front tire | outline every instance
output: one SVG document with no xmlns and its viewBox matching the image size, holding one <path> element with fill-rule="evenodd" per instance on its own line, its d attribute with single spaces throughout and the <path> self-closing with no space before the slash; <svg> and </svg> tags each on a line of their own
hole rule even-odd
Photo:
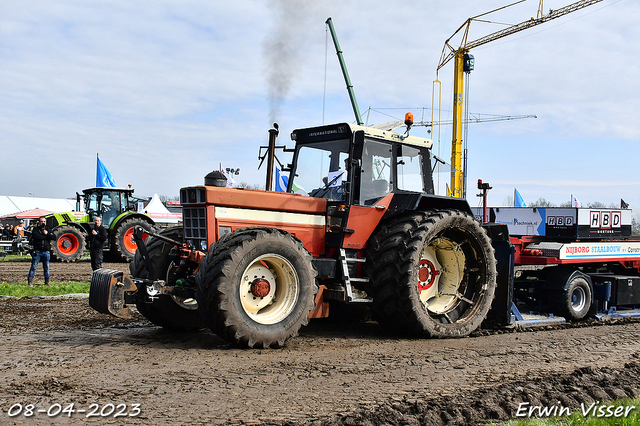
<svg viewBox="0 0 640 426">
<path fill-rule="evenodd" d="M 146 295 L 140 295 L 136 304 L 138 311 L 153 323 L 164 328 L 176 331 L 195 331 L 205 328 L 205 322 L 198 312 L 197 303 L 194 299 L 186 299 L 175 296 L 163 295 L 158 296 L 153 302 L 146 302 Z M 134 259 L 129 266 L 132 277 L 156 280 L 163 280 L 169 285 L 175 285 L 175 281 L 183 276 L 176 276 L 177 267 L 168 255 L 174 245 L 151 236 L 145 242 L 149 256 L 154 268 L 154 275 L 150 277 L 140 253 L 136 252 Z M 161 235 L 177 241 L 182 241 L 182 227 L 171 227 L 162 231 Z M 145 291 L 143 287 L 140 291 Z"/>
<path fill-rule="evenodd" d="M 86 241 L 81 231 L 74 227 L 69 225 L 63 225 L 56 228 L 53 232 L 56 237 L 55 243 L 53 242 L 51 251 L 53 259 L 65 262 L 72 262 L 77 260 L 84 254 L 86 246 Z"/>
<path fill-rule="evenodd" d="M 281 348 L 287 340 L 297 334 L 300 328 L 308 323 L 308 316 L 314 306 L 314 298 L 318 291 L 315 268 L 311 264 L 311 256 L 300 241 L 287 232 L 271 228 L 245 228 L 226 235 L 211 247 L 196 276 L 198 304 L 210 330 L 222 338 L 240 347 L 253 348 Z"/>
<path fill-rule="evenodd" d="M 382 226 L 372 238 L 367 262 L 369 275 L 372 280 L 368 293 L 373 297 L 372 312 L 383 327 L 400 333 L 421 337 L 460 337 L 468 335 L 480 326 L 490 308 L 496 288 L 496 261 L 493 248 L 486 233 L 471 216 L 456 210 L 443 210 L 434 212 L 408 214 L 395 218 L 389 223 Z"/>
<path fill-rule="evenodd" d="M 115 247 L 117 254 L 123 261 L 128 262 L 133 261 L 135 257 L 137 249 L 137 244 L 133 238 L 134 231 L 137 226 L 144 228 L 147 232 L 144 232 L 142 236 L 144 242 L 149 236 L 148 232 L 152 231 L 152 225 L 142 219 L 133 219 L 125 220 L 120 224 L 119 224 L 114 237 Z"/>
</svg>

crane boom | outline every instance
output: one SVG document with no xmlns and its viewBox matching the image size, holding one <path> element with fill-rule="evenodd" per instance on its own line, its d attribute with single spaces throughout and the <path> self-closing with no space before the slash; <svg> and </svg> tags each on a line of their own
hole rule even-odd
<svg viewBox="0 0 640 426">
<path fill-rule="evenodd" d="M 473 41 L 466 41 L 466 37 L 468 33 L 468 29 L 472 21 L 479 17 L 487 14 L 487 13 L 468 19 L 447 41 L 443 50 L 443 54 L 437 68 L 438 70 L 448 63 L 452 59 L 454 58 L 457 50 L 462 49 L 470 50 L 493 41 L 555 19 L 573 12 L 600 2 L 604 0 L 582 0 L 556 10 L 552 10 L 546 15 L 530 19 L 487 35 Z M 464 27 L 465 33 L 461 46 L 457 49 L 452 49 L 448 42 Z M 445 55 L 446 47 L 452 50 Z M 523 2 L 522 1 L 506 6 L 507 7 Z M 493 11 L 499 10 L 504 8 L 500 8 Z"/>
<path fill-rule="evenodd" d="M 347 70 L 346 63 L 344 59 L 342 50 L 341 50 L 331 17 L 330 17 L 324 22 L 328 25 L 333 41 L 345 81 L 352 106 L 356 120 L 358 125 L 362 125 L 363 123 L 361 116 L 353 87 Z"/>
<path fill-rule="evenodd" d="M 603 1 L 604 0 L 582 0 L 559 9 L 550 11 L 548 14 L 536 19 L 532 18 L 531 19 L 499 31 L 493 33 L 471 42 L 467 44 L 467 48 L 471 49 L 504 37 L 529 28 L 560 17 L 578 10 Z"/>
<path fill-rule="evenodd" d="M 470 24 L 480 17 L 525 1 L 520 1 L 468 19 L 458 29 L 450 38 L 445 41 L 440 61 L 437 68 L 436 75 L 440 69 L 452 59 L 454 59 L 454 79 L 453 112 L 452 147 L 451 163 L 452 167 L 451 176 L 451 196 L 462 198 L 466 196 L 464 192 L 466 176 L 466 168 L 463 162 L 463 143 L 462 136 L 463 114 L 463 88 L 464 74 L 473 69 L 473 57 L 468 54 L 471 49 L 568 14 L 600 2 L 603 0 L 581 0 L 556 10 L 552 10 L 546 15 L 541 15 L 542 5 L 541 0 L 537 18 L 530 19 L 472 41 L 467 40 Z M 462 41 L 458 48 L 451 47 L 450 40 L 461 31 L 463 31 Z"/>
<path fill-rule="evenodd" d="M 490 115 L 487 117 L 474 116 L 469 118 L 468 120 L 464 120 L 463 123 L 475 123 L 475 124 L 488 122 L 507 121 L 530 118 L 537 118 L 537 115 L 528 114 L 530 115 L 514 115 L 510 116 Z M 390 122 L 368 125 L 368 127 L 376 128 L 382 130 L 391 131 L 401 127 L 406 126 L 405 122 L 399 120 Z M 453 120 L 445 120 L 438 122 L 420 120 L 413 123 L 412 127 L 434 127 L 434 125 L 448 125 L 453 124 Z"/>
</svg>

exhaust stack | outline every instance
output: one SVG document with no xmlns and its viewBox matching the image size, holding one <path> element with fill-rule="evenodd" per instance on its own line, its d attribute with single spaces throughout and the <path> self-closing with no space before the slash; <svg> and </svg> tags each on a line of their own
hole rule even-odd
<svg viewBox="0 0 640 426">
<path fill-rule="evenodd" d="M 277 123 L 274 123 L 274 128 L 269 130 L 269 141 L 267 150 L 266 154 L 267 158 L 266 185 L 265 186 L 266 191 L 273 191 L 273 181 L 274 163 L 275 155 L 276 139 L 279 133 L 279 127 Z"/>
</svg>

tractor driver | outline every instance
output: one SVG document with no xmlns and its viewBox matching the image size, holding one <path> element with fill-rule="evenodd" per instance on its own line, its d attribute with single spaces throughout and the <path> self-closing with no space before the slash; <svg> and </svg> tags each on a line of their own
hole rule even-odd
<svg viewBox="0 0 640 426">
<path fill-rule="evenodd" d="M 109 227 L 115 218 L 119 215 L 120 211 L 120 202 L 118 194 L 113 194 L 111 198 L 108 193 L 104 195 L 102 204 L 103 208 L 103 212 L 102 217 L 104 220 L 104 226 Z M 110 198 L 110 203 L 105 203 L 105 199 L 108 202 Z"/>
<path fill-rule="evenodd" d="M 344 168 L 342 168 L 338 165 L 340 157 L 344 157 L 347 153 L 335 151 L 330 156 L 331 160 L 330 169 L 327 176 L 323 176 L 322 180 L 324 186 L 311 192 L 310 196 L 325 198 L 331 201 L 340 201 L 343 199 L 344 189 L 344 184 L 348 179 L 348 158 L 344 158 Z"/>
</svg>

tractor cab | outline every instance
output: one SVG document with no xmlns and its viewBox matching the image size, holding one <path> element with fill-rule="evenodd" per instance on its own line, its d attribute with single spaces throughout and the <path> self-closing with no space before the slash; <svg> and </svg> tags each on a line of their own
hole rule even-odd
<svg viewBox="0 0 640 426">
<path fill-rule="evenodd" d="M 329 203 L 366 206 L 371 206 L 391 192 L 406 191 L 433 194 L 433 183 L 431 171 L 430 151 L 432 144 L 432 140 L 371 128 L 344 123 L 335 125 L 295 130 L 291 135 L 296 144 L 289 184 L 287 191 L 327 199 Z"/>
<path fill-rule="evenodd" d="M 98 216 L 102 217 L 102 223 L 105 228 L 109 229 L 114 220 L 120 215 L 129 209 L 134 201 L 132 196 L 134 189 L 114 188 L 90 188 L 83 190 L 84 209 L 87 213 L 91 222 Z M 78 195 L 76 210 L 79 210 L 80 195 Z"/>
</svg>

